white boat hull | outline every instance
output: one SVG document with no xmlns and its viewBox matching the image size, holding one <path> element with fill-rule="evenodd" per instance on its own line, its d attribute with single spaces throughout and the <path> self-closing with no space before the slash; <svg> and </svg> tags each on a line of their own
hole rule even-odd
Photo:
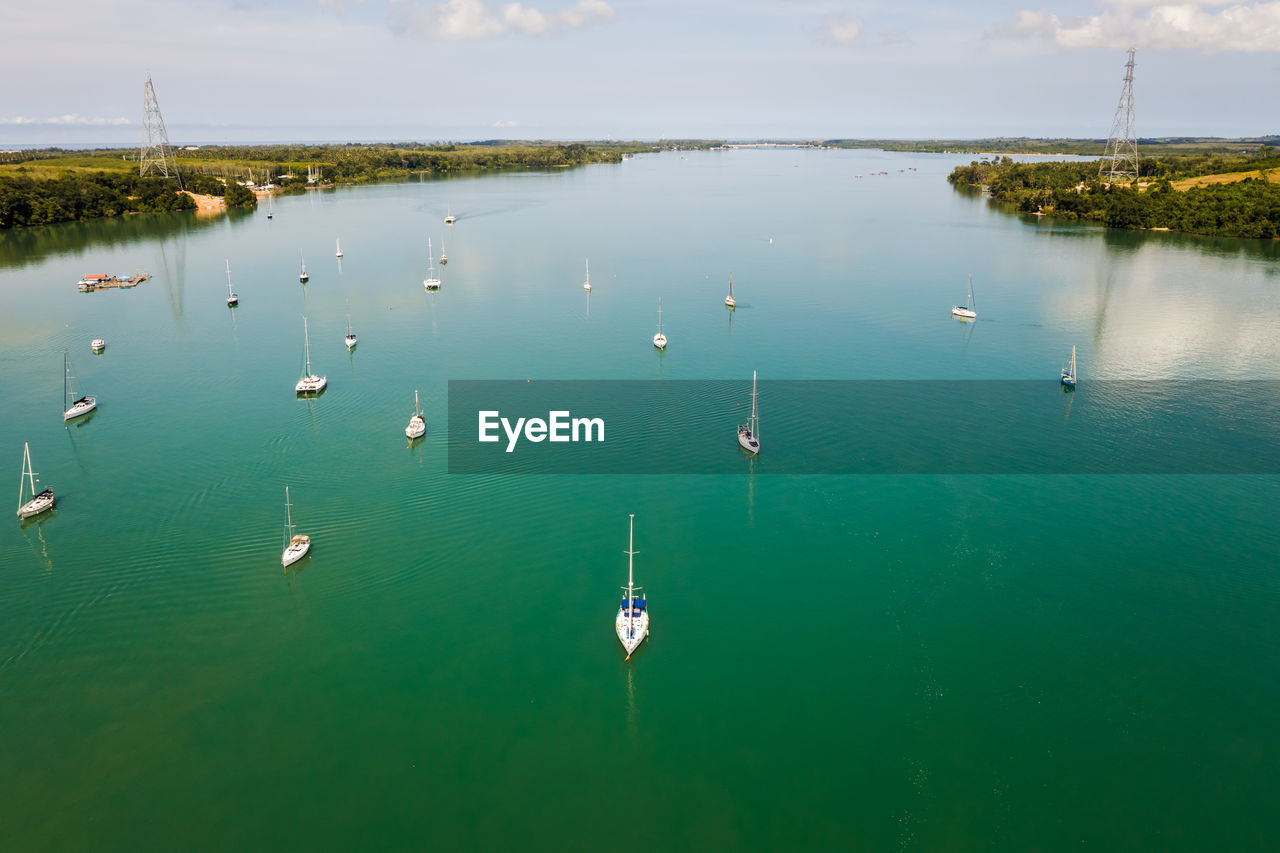
<svg viewBox="0 0 1280 853">
<path fill-rule="evenodd" d="M 345 341 L 346 346 L 349 350 L 356 347 L 357 343 L 357 337 L 354 335 L 347 335 Z"/>
<path fill-rule="evenodd" d="M 96 339 L 91 342 L 91 350 L 95 353 L 99 353 L 105 350 L 106 344 L 105 340 L 101 339 Z"/>
<path fill-rule="evenodd" d="M 731 296 L 727 296 L 724 303 L 727 308 L 734 309 L 736 306 L 736 300 Z"/>
<path fill-rule="evenodd" d="M 977 315 L 976 311 L 970 309 L 962 306 L 953 306 L 951 312 L 953 316 L 964 319 L 976 319 Z"/>
<path fill-rule="evenodd" d="M 406 438 L 415 439 L 422 437 L 425 433 L 426 428 L 425 419 L 420 416 L 414 415 L 405 430 Z"/>
<path fill-rule="evenodd" d="M 295 389 L 298 394 L 315 394 L 324 391 L 327 386 L 327 377 L 312 375 L 301 378 L 296 384 Z"/>
<path fill-rule="evenodd" d="M 54 507 L 55 503 L 54 493 L 51 489 L 47 489 L 39 494 L 38 494 L 30 501 L 20 507 L 17 511 L 18 518 L 29 518 L 44 512 Z"/>
<path fill-rule="evenodd" d="M 306 555 L 309 551 L 311 543 L 309 536 L 300 534 L 294 536 L 282 554 L 282 564 L 285 568 L 296 562 Z"/>
<path fill-rule="evenodd" d="M 424 288 L 428 290 L 438 290 L 441 285 L 440 279 L 434 278 L 423 279 Z"/>
<path fill-rule="evenodd" d="M 233 296 L 226 299 L 228 307 L 236 307 L 238 304 L 238 297 Z"/>
<path fill-rule="evenodd" d="M 639 616 L 629 617 L 621 607 L 615 621 L 615 627 L 618 638 L 629 657 L 649 635 L 649 618 L 647 610 L 641 611 Z"/>
<path fill-rule="evenodd" d="M 665 349 L 667 343 L 667 339 L 665 335 L 661 333 L 654 335 L 653 342 L 654 347 L 660 349 Z"/>
<path fill-rule="evenodd" d="M 738 429 L 738 440 L 741 447 L 749 452 L 754 454 L 759 452 L 760 445 L 758 439 L 752 435 L 751 431 L 744 426 L 740 425 Z"/>
<path fill-rule="evenodd" d="M 82 416 L 96 409 L 96 396 L 86 396 L 76 401 L 69 409 L 64 412 L 64 421 L 70 420 L 74 418 Z"/>
</svg>

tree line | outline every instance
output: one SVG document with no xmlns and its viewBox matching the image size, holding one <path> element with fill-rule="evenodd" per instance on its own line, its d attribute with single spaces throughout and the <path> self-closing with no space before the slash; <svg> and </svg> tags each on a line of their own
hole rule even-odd
<svg viewBox="0 0 1280 853">
<path fill-rule="evenodd" d="M 1280 156 L 1267 146 L 1251 157 L 1203 156 L 1141 160 L 1137 183 L 1108 185 L 1099 175 L 1099 161 L 1019 163 L 1006 156 L 954 168 L 948 180 L 955 184 L 987 187 L 993 198 L 1014 205 L 1019 211 L 1101 222 L 1111 227 L 1138 229 L 1157 228 L 1211 236 L 1274 238 L 1280 236 L 1280 184 L 1266 179 L 1280 168 Z M 1261 176 L 1178 191 L 1171 185 L 1174 180 L 1207 175 L 1248 172 L 1259 171 Z"/>
</svg>

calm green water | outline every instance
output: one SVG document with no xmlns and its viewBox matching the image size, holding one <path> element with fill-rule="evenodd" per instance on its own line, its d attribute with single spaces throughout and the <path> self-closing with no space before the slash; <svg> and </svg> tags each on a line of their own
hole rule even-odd
<svg viewBox="0 0 1280 853">
<path fill-rule="evenodd" d="M 271 848 L 600 849 L 622 843 L 654 849 L 1264 849 L 1275 843 L 1280 693 L 1280 484 L 1274 476 L 460 476 L 445 470 L 448 379 L 731 379 L 1026 379 L 1053 378 L 1075 343 L 1083 381 L 1072 405 L 1090 406 L 1090 379 L 1280 379 L 1280 246 L 1121 232 L 1010 217 L 944 181 L 956 158 L 869 152 L 742 151 L 653 155 L 617 166 L 312 193 L 239 218 L 139 217 L 0 235 L 0 443 L 13 485 L 28 440 L 37 472 L 59 495 L 56 515 L 0 524 L 0 847 L 7 849 Z M 630 512 L 636 514 L 637 577 L 650 594 L 653 636 L 628 664 L 612 631 Z M 287 575 L 279 567 L 285 483 L 314 553 Z M 77 391 L 99 395 L 100 410 L 84 423 L 62 425 L 62 348 L 70 348 Z M 136 290 L 78 294 L 84 272 L 153 272 Z M 313 365 L 331 384 L 316 401 L 295 399 L 307 315 Z M 427 237 L 449 251 L 441 293 L 423 293 Z M 949 318 L 971 273 L 981 318 L 973 325 Z M 429 435 L 409 448 L 402 433 L 419 388 Z M 241 307 L 226 309 L 224 260 L 229 259 Z M 651 349 L 659 296 L 669 349 Z M 349 355 L 342 344 L 348 307 L 361 345 Z M 739 310 L 721 305 L 732 271 Z M 300 249 L 313 278 L 296 282 Z M 594 291 L 580 289 L 587 257 Z"/>
</svg>

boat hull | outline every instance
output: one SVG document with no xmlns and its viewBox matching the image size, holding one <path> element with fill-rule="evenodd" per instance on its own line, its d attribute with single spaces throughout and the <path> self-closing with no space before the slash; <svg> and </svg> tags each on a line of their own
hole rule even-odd
<svg viewBox="0 0 1280 853">
<path fill-rule="evenodd" d="M 69 409 L 64 412 L 64 422 L 88 414 L 96 409 L 96 397 L 92 396 L 86 396 L 76 401 Z"/>
<path fill-rule="evenodd" d="M 962 306 L 954 306 L 951 310 L 952 316 L 963 319 L 976 319 L 977 315 L 976 311 L 970 309 Z"/>
<path fill-rule="evenodd" d="M 327 387 L 327 377 L 311 375 L 301 378 L 296 384 L 295 389 L 297 394 L 318 394 L 324 391 Z"/>
<path fill-rule="evenodd" d="M 354 335 L 348 335 L 345 340 L 346 347 L 350 350 L 357 346 L 357 337 Z"/>
<path fill-rule="evenodd" d="M 296 562 L 308 554 L 311 544 L 310 536 L 301 534 L 294 536 L 282 554 L 282 564 L 285 568 Z"/>
<path fill-rule="evenodd" d="M 621 608 L 615 620 L 615 630 L 619 640 L 629 657 L 649 635 L 649 617 L 647 611 L 641 611 L 641 615 L 629 618 Z"/>
<path fill-rule="evenodd" d="M 658 349 L 665 349 L 667 342 L 666 336 L 660 333 L 653 337 L 653 346 Z"/>
<path fill-rule="evenodd" d="M 415 439 L 420 438 L 425 434 L 426 428 L 425 420 L 419 416 L 413 416 L 405 430 L 406 437 L 410 439 Z"/>
<path fill-rule="evenodd" d="M 750 453 L 755 454 L 759 452 L 759 442 L 757 438 L 752 435 L 751 431 L 744 426 L 740 425 L 738 429 L 738 441 L 741 447 Z"/>
<path fill-rule="evenodd" d="M 38 515 L 53 508 L 55 504 L 54 494 L 52 489 L 47 489 L 42 492 L 34 496 L 32 500 L 21 506 L 17 511 L 18 517 L 25 519 Z"/>
</svg>

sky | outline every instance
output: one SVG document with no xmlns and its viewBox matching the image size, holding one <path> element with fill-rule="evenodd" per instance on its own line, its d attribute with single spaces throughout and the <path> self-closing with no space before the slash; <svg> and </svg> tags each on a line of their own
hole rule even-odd
<svg viewBox="0 0 1280 853">
<path fill-rule="evenodd" d="M 142 91 L 149 72 L 173 144 L 275 141 L 465 141 L 485 139 L 848 138 L 1106 137 L 1122 90 L 1126 48 L 1136 46 L 1135 111 L 1139 136 L 1251 136 L 1280 132 L 1280 0 L 1166 3 L 1159 0 L 980 0 L 963 4 L 928 0 L 520 0 L 5 0 L 0 37 L 0 144 L 134 144 L 143 134 Z"/>
</svg>

